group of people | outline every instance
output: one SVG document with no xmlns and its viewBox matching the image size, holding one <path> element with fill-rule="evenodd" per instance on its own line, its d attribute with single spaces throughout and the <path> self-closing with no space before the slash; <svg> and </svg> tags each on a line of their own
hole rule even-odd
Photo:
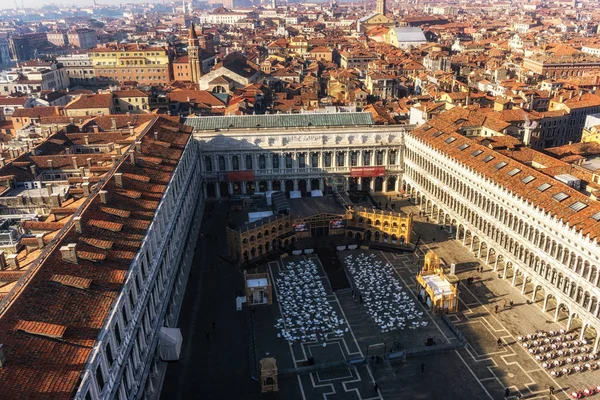
<svg viewBox="0 0 600 400">
<path fill-rule="evenodd" d="M 588 370 L 597 370 L 600 366 L 597 354 L 593 353 L 591 347 L 585 339 L 579 340 L 575 333 L 561 329 L 556 331 L 538 331 L 534 334 L 529 334 L 525 336 L 520 336 L 516 338 L 530 354 L 535 355 L 535 359 L 540 362 L 543 368 L 550 371 L 551 375 L 555 377 Z"/>
<path fill-rule="evenodd" d="M 393 268 L 390 264 L 379 261 L 375 255 L 358 254 L 345 257 L 345 263 L 355 285 L 355 290 L 359 291 L 359 302 L 364 303 L 368 313 L 383 332 L 387 332 L 397 329 L 415 329 L 428 324 L 423 319 L 423 311 L 417 309 L 417 304 L 404 288 L 396 277 Z"/>
<path fill-rule="evenodd" d="M 297 263 L 291 262 L 286 265 L 287 269 L 280 272 L 281 277 L 275 280 L 283 316 L 277 320 L 275 327 L 281 331 L 277 336 L 282 337 L 287 341 L 292 343 L 324 340 L 328 338 L 341 337 L 348 328 L 343 328 L 345 322 L 337 314 L 326 297 L 327 293 L 321 280 L 319 270 L 313 260 L 303 260 Z"/>
</svg>

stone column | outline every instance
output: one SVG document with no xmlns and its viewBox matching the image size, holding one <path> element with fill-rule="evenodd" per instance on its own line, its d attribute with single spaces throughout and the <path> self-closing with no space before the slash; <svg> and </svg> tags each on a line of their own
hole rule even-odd
<svg viewBox="0 0 600 400">
<path fill-rule="evenodd" d="M 309 178 L 306 179 L 307 190 L 309 193 L 312 189 L 311 184 L 311 179 Z"/>
<path fill-rule="evenodd" d="M 347 167 L 351 167 L 351 152 L 352 152 L 349 148 L 345 153 L 345 158 L 346 158 L 345 162 L 345 166 Z"/>
<path fill-rule="evenodd" d="M 521 294 L 525 294 L 527 279 L 528 278 L 524 276 L 523 284 L 522 285 Z"/>
<path fill-rule="evenodd" d="M 207 192 L 207 188 L 206 184 L 207 183 L 203 184 L 203 194 L 205 200 L 208 197 Z"/>
<path fill-rule="evenodd" d="M 229 193 L 228 193 L 230 196 L 234 194 L 233 182 L 232 184 L 232 182 L 228 182 L 228 189 Z"/>
<path fill-rule="evenodd" d="M 268 187 L 268 191 L 272 191 L 273 189 L 273 184 L 272 180 L 268 180 L 267 183 Z"/>
<path fill-rule="evenodd" d="M 372 177 L 370 181 L 370 191 L 373 192 L 375 191 L 375 177 Z"/>
<path fill-rule="evenodd" d="M 322 151 L 320 151 L 316 154 L 318 154 L 318 168 L 322 169 L 324 166 L 324 155 Z"/>
<path fill-rule="evenodd" d="M 216 198 L 219 199 L 221 198 L 220 187 L 220 186 L 219 182 L 216 182 L 215 185 L 215 190 Z"/>
<path fill-rule="evenodd" d="M 323 190 L 324 192 L 325 186 L 324 178 L 319 178 L 319 188 L 322 192 Z"/>
<path fill-rule="evenodd" d="M 294 179 L 293 182 L 293 187 L 294 191 L 298 191 L 298 179 Z"/>
<path fill-rule="evenodd" d="M 241 184 L 241 190 L 242 194 L 246 194 L 246 181 L 240 182 Z"/>
</svg>

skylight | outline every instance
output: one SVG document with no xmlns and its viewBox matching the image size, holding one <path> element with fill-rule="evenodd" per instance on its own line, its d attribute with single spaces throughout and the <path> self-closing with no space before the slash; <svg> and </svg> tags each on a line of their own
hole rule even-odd
<svg viewBox="0 0 600 400">
<path fill-rule="evenodd" d="M 585 203 L 578 201 L 569 206 L 569 208 L 577 212 L 587 207 L 587 206 Z"/>
<path fill-rule="evenodd" d="M 508 173 L 509 176 L 513 176 L 519 173 L 520 171 L 521 173 L 521 170 L 517 168 L 513 168 L 515 169 L 510 170 Z"/>
<path fill-rule="evenodd" d="M 551 187 L 553 185 L 551 185 L 547 183 L 544 183 L 538 187 L 537 190 L 541 192 L 543 192 Z"/>
<path fill-rule="evenodd" d="M 494 159 L 494 156 L 488 155 L 490 156 L 486 156 L 483 160 L 483 162 L 487 162 L 486 163 Z"/>
<path fill-rule="evenodd" d="M 533 177 L 535 176 L 529 175 L 522 179 L 523 184 L 524 183 L 527 184 L 531 182 L 537 178 Z"/>
<path fill-rule="evenodd" d="M 560 202 L 561 202 L 571 196 L 563 192 L 559 192 L 553 196 L 553 200 L 554 199 Z"/>
<path fill-rule="evenodd" d="M 499 170 L 506 166 L 507 164 L 507 162 L 501 162 L 497 163 L 494 167 L 495 167 L 495 169 Z"/>
<path fill-rule="evenodd" d="M 438 131 L 434 133 L 433 136 L 434 137 L 436 138 L 440 136 L 441 134 L 442 136 L 442 132 L 440 131 Z"/>
<path fill-rule="evenodd" d="M 447 138 L 444 142 L 447 144 L 449 144 L 455 141 L 457 139 L 454 137 L 451 137 Z"/>
<path fill-rule="evenodd" d="M 469 147 L 470 147 L 470 145 L 465 143 L 466 144 L 463 144 L 459 146 L 458 145 L 458 149 L 462 151 Z"/>
<path fill-rule="evenodd" d="M 471 155 L 475 157 L 481 154 L 482 153 L 484 152 L 481 150 L 476 150 L 472 152 Z"/>
<path fill-rule="evenodd" d="M 594 214 L 590 217 L 594 220 L 598 222 L 600 222 L 600 212 L 598 212 Z"/>
</svg>

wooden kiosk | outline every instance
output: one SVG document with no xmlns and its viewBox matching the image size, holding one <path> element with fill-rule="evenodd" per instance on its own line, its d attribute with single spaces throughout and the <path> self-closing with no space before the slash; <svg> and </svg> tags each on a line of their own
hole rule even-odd
<svg viewBox="0 0 600 400">
<path fill-rule="evenodd" d="M 245 272 L 245 286 L 246 304 L 250 306 L 267 304 L 266 305 L 272 304 L 272 287 L 268 273 L 260 273 L 250 274 Z"/>
<path fill-rule="evenodd" d="M 278 392 L 278 371 L 275 358 L 270 357 L 268 358 L 264 358 L 260 360 L 261 374 L 261 393 L 272 392 Z"/>
<path fill-rule="evenodd" d="M 422 270 L 418 273 L 416 278 L 417 284 L 417 290 L 421 298 L 430 308 L 435 313 L 454 313 L 458 311 L 458 292 L 459 280 L 457 276 L 446 272 L 447 268 L 437 254 L 430 250 L 425 256 L 425 260 Z"/>
</svg>

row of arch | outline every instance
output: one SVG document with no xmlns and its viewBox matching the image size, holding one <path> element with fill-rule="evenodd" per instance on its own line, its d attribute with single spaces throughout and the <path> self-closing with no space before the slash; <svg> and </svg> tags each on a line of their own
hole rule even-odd
<svg viewBox="0 0 600 400">
<path fill-rule="evenodd" d="M 491 236 L 493 240 L 499 240 L 503 246 L 506 242 L 522 262 L 528 255 L 528 250 L 521 244 L 524 240 L 556 261 L 570 269 L 596 287 L 600 287 L 600 276 L 597 266 L 568 248 L 576 245 L 569 242 L 561 243 L 538 227 L 534 227 L 524 220 L 522 216 L 493 200 L 493 195 L 486 196 L 469 184 L 458 178 L 456 174 L 450 174 L 413 150 L 407 150 L 407 153 L 414 163 L 464 198 L 464 202 L 457 199 L 439 185 L 432 182 L 421 174 L 416 172 L 410 164 L 405 167 L 406 173 L 414 179 L 416 183 L 440 199 L 442 203 L 470 220 L 473 216 L 475 226 Z M 498 224 L 512 231 L 510 235 L 505 234 L 502 230 L 495 228 Z M 513 238 L 517 234 L 519 239 Z M 480 209 L 475 211 L 474 206 Z"/>
<path fill-rule="evenodd" d="M 456 232 L 456 239 L 461 241 L 479 258 L 485 258 L 486 263 L 493 265 L 495 271 L 502 272 L 502 278 L 512 277 L 512 286 L 521 285 L 521 294 L 531 293 L 531 302 L 543 301 L 542 311 L 546 312 L 554 311 L 554 321 L 565 320 L 567 328 L 581 328 L 580 336 L 594 337 L 594 351 L 598 351 L 600 339 L 596 322 L 600 312 L 600 303 L 595 289 L 598 285 L 598 268 L 587 262 L 576 261 L 568 264 L 572 267 L 568 272 L 547 262 L 545 258 L 533 253 L 510 235 L 504 233 L 480 214 L 459 201 L 446 190 L 441 190 L 439 186 L 434 184 L 422 174 L 407 166 L 402 184 L 403 188 L 425 213 L 429 213 L 435 221 Z M 595 285 L 590 291 L 588 284 L 577 283 L 577 276 L 573 279 L 573 272 Z M 523 220 L 517 220 L 517 231 L 523 232 L 524 224 Z M 511 255 L 510 259 L 501 254 L 493 245 L 499 245 L 500 250 Z M 433 200 L 438 199 L 451 211 L 446 211 Z M 511 259 L 522 262 L 523 268 L 513 263 Z M 514 216 L 508 223 L 516 224 Z M 471 188 L 466 188 L 464 193 L 468 193 Z M 466 223 L 458 222 L 459 217 Z M 476 201 L 477 197 L 467 197 Z"/>
</svg>

